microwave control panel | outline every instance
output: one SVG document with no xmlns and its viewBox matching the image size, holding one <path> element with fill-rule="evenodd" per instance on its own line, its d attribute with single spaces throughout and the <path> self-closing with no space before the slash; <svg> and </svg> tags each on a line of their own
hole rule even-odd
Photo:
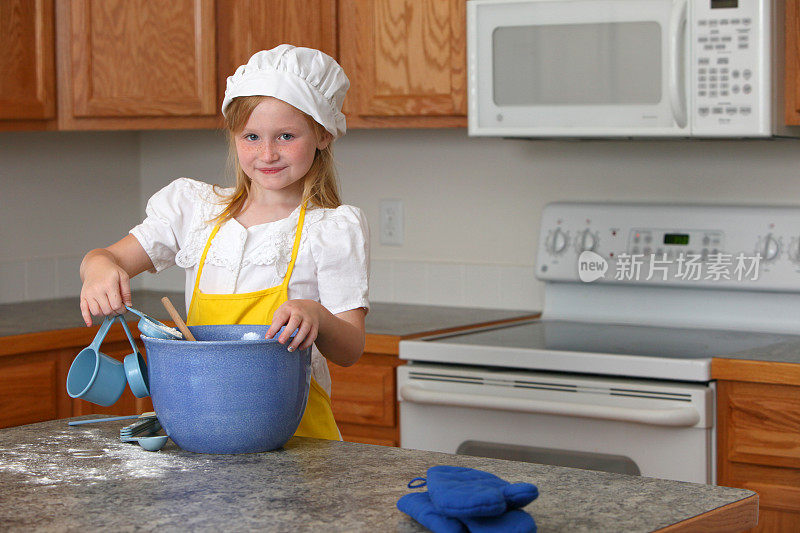
<svg viewBox="0 0 800 533">
<path fill-rule="evenodd" d="M 687 286 L 744 290 L 785 290 L 800 293 L 800 207 L 586 203 L 558 202 L 547 205 L 543 213 L 537 253 L 536 276 L 543 281 L 594 281 L 612 283 Z"/>
<path fill-rule="evenodd" d="M 693 134 L 713 136 L 741 133 L 770 135 L 769 99 L 771 42 L 770 35 L 770 0 L 689 0 L 687 17 L 689 48 L 692 52 L 688 68 L 691 81 L 688 102 Z"/>
</svg>

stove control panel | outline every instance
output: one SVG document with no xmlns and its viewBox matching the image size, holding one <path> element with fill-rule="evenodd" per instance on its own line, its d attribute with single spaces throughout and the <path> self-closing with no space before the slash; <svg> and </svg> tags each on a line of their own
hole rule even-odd
<svg viewBox="0 0 800 533">
<path fill-rule="evenodd" d="M 775 290 L 800 292 L 800 207 L 585 203 L 560 202 L 547 205 L 543 213 L 536 269 L 537 278 L 546 281 L 571 281 L 711 287 L 747 290 Z"/>
</svg>

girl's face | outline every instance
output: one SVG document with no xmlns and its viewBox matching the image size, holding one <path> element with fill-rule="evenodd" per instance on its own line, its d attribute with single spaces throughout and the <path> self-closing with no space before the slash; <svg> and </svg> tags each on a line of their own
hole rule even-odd
<svg viewBox="0 0 800 533">
<path fill-rule="evenodd" d="M 333 138 L 328 134 L 322 139 L 318 139 L 314 130 L 304 115 L 292 106 L 278 99 L 270 97 L 259 103 L 250 116 L 243 130 L 236 135 L 236 148 L 239 161 L 243 170 L 251 180 L 251 192 L 262 193 L 268 191 L 281 192 L 281 196 L 287 195 L 296 196 L 302 195 L 303 187 L 303 179 L 313 163 L 316 149 L 324 149 Z"/>
</svg>

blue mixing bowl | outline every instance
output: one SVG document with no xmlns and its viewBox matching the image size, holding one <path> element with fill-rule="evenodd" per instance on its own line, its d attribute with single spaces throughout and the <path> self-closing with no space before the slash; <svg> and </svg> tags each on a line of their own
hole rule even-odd
<svg viewBox="0 0 800 533">
<path fill-rule="evenodd" d="M 264 339 L 268 325 L 210 325 L 189 327 L 197 342 L 158 339 L 141 335 L 146 348 L 151 399 L 158 419 L 171 439 L 184 450 L 201 453 L 246 453 L 270 451 L 281 447 L 290 439 L 298 427 L 306 406 L 311 376 L 311 349 L 289 351 L 274 339 Z"/>
</svg>

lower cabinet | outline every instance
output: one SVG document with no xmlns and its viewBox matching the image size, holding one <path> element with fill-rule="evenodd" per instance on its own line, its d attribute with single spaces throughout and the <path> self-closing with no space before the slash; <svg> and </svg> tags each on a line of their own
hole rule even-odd
<svg viewBox="0 0 800 533">
<path fill-rule="evenodd" d="M 4 352 L 0 348 L 0 428 L 91 414 L 128 415 L 154 411 L 150 398 L 136 399 L 127 386 L 119 401 L 106 408 L 80 399 L 71 399 L 66 391 L 66 379 L 71 363 L 80 350 L 90 343 L 95 332 L 81 331 L 66 336 L 74 337 L 74 346 L 65 346 L 69 342 L 62 342 L 60 347 L 53 349 L 42 349 L 50 344 L 47 338 L 32 335 Z M 399 446 L 399 421 L 396 397 L 396 367 L 404 363 L 395 354 L 381 353 L 365 353 L 356 365 L 344 367 L 329 363 L 332 381 L 332 406 L 336 420 L 345 441 L 392 446 Z M 132 350 L 119 325 L 114 325 L 101 348 L 102 352 L 121 361 Z M 134 332 L 140 351 L 144 354 L 144 349 L 134 328 Z M 53 332 L 41 335 L 53 336 Z"/>
<path fill-rule="evenodd" d="M 152 405 L 149 398 L 139 399 L 135 398 L 128 388 L 116 403 L 108 407 L 104 407 L 81 400 L 70 398 L 66 391 L 66 379 L 71 363 L 79 351 L 89 343 L 80 345 L 0 356 L 0 428 L 33 423 L 49 420 L 96 413 L 103 414 L 124 415 L 137 414 L 152 410 Z M 105 342 L 101 347 L 102 352 L 121 361 L 131 350 L 130 344 L 126 341 Z"/>
<path fill-rule="evenodd" d="M 365 353 L 356 364 L 350 367 L 343 367 L 329 363 L 332 382 L 331 396 L 333 412 L 344 441 L 391 446 L 399 446 L 399 429 L 396 396 L 396 367 L 404 363 L 395 355 Z"/>
<path fill-rule="evenodd" d="M 749 489 L 759 494 L 759 525 L 752 531 L 767 532 L 800 531 L 800 386 L 741 382 L 737 381 L 718 381 L 718 485 Z"/>
</svg>

